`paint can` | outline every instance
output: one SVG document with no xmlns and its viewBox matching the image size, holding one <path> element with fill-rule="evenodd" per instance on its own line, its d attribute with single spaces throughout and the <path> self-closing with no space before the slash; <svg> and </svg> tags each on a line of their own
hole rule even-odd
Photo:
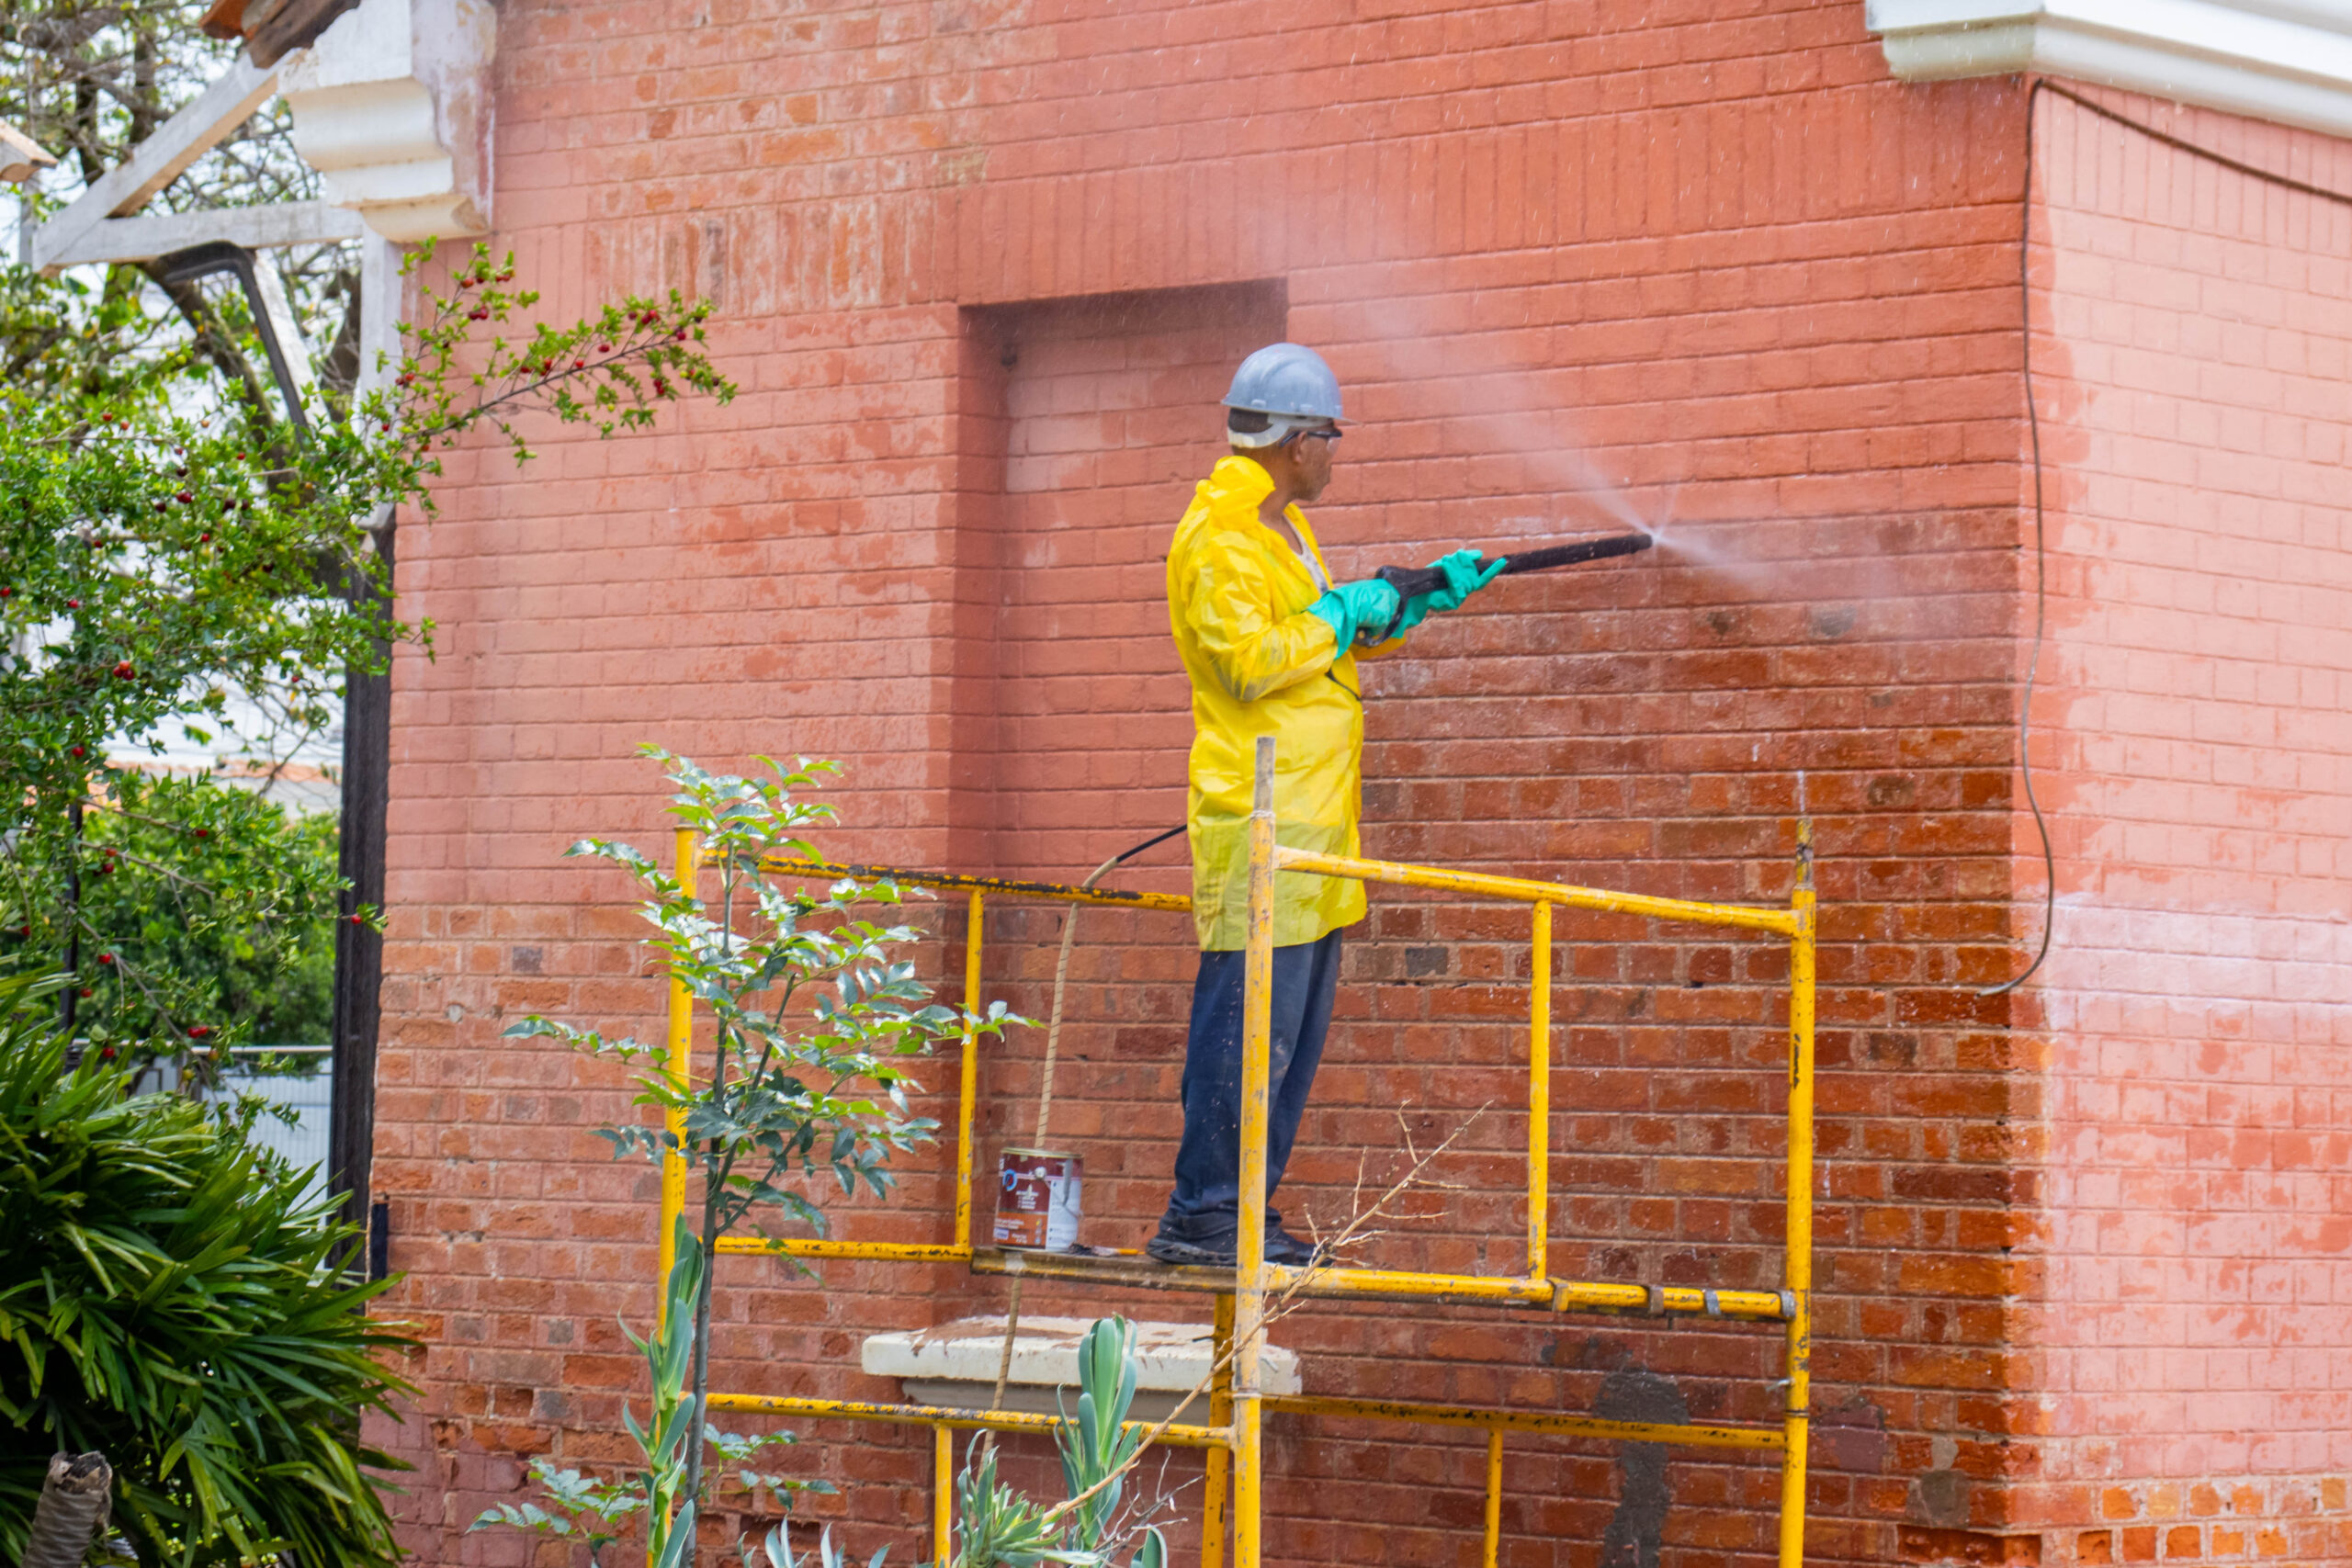
<svg viewBox="0 0 2352 1568">
<path fill-rule="evenodd" d="M 1001 1178 L 992 1235 L 997 1245 L 1024 1249 L 1069 1252 L 1077 1246 L 1082 1210 L 1082 1161 L 1076 1155 L 1045 1150 L 1015 1148 L 1004 1150 L 1001 1159 Z"/>
</svg>

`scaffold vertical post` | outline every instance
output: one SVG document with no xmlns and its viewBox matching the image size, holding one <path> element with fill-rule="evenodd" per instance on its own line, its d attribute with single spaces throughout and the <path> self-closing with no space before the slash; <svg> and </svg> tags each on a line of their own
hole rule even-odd
<svg viewBox="0 0 2352 1568">
<path fill-rule="evenodd" d="M 967 1249 L 976 1245 L 972 1230 L 974 1103 L 977 1080 L 978 1016 L 982 1009 L 980 997 L 984 920 L 984 895 L 976 888 L 969 897 L 966 952 L 964 1006 L 967 1020 L 961 1040 L 954 1234 L 955 1243 Z"/>
<path fill-rule="evenodd" d="M 1539 901 L 1532 906 L 1531 1007 L 1529 1050 L 1530 1100 L 1528 1124 L 1528 1279 L 1542 1279 L 1548 1270 L 1548 1162 L 1552 905 Z"/>
<path fill-rule="evenodd" d="M 1798 823 L 1798 879 L 1791 898 L 1797 927 L 1791 939 L 1789 1145 L 1784 1278 L 1792 1305 L 1786 1326 L 1787 1393 L 1778 1568 L 1803 1568 L 1805 1525 L 1810 1358 L 1814 1153 L 1816 897 L 1813 875 L 1812 826 L 1808 818 Z"/>
<path fill-rule="evenodd" d="M 937 1568 L 948 1568 L 953 1560 L 953 1436 L 951 1427 L 942 1424 L 933 1427 L 933 1523 Z"/>
<path fill-rule="evenodd" d="M 1202 1525 L 1202 1568 L 1222 1568 L 1227 1523 L 1230 1453 L 1225 1446 L 1217 1446 L 1206 1450 Z M 1230 1428 L 1232 1418 L 1231 1376 L 1235 1298 L 1230 1293 L 1219 1292 L 1215 1298 L 1211 1350 L 1210 1421 L 1213 1427 Z"/>
<path fill-rule="evenodd" d="M 1275 741 L 1264 735 L 1256 743 L 1254 798 L 1249 835 L 1249 899 L 1247 922 L 1233 1373 L 1234 1568 L 1260 1568 L 1262 1481 L 1259 1362 L 1264 1308 L 1264 1258 L 1271 1029 L 1275 820 L 1273 807 Z"/>
<path fill-rule="evenodd" d="M 684 1209 L 686 1166 L 681 1148 L 664 1153 L 661 1167 L 661 1206 L 658 1228 L 656 1294 L 658 1322 L 665 1318 L 669 1277 L 675 1261 L 674 1235 L 677 1218 Z M 673 971 L 669 977 L 665 1071 L 673 1086 L 684 1087 L 689 1072 L 693 1029 L 692 996 L 683 977 Z M 679 886 L 689 897 L 695 893 L 698 868 L 698 850 L 693 829 L 677 829 L 674 843 L 674 875 Z M 683 1112 L 672 1111 L 665 1122 L 673 1138 L 683 1138 L 684 1127 Z"/>
<path fill-rule="evenodd" d="M 1487 1434 L 1483 1568 L 1498 1568 L 1499 1547 L 1502 1480 L 1503 1432 L 1501 1427 L 1491 1427 Z"/>
</svg>

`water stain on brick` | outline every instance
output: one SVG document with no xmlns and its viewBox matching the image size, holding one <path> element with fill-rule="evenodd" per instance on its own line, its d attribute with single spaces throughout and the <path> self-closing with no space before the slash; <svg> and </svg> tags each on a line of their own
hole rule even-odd
<svg viewBox="0 0 2352 1568">
<path fill-rule="evenodd" d="M 1663 1445 L 1632 1442 L 1619 1446 L 1619 1503 L 1601 1540 L 1600 1568 L 1657 1568 L 1670 1498 L 1667 1479 L 1668 1450 Z M 1681 1425 L 1690 1419 L 1684 1397 L 1672 1380 L 1636 1366 L 1623 1366 L 1605 1378 L 1594 1400 L 1594 1415 L 1605 1419 Z"/>
<path fill-rule="evenodd" d="M 1914 1481 L 1910 1510 L 1916 1520 L 1947 1529 L 1967 1524 L 1972 1480 L 1965 1472 L 1947 1468 L 1928 1472 Z"/>
</svg>

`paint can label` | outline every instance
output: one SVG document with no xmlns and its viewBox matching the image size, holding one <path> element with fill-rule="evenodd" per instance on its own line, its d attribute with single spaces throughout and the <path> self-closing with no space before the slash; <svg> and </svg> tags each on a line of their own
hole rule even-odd
<svg viewBox="0 0 2352 1568">
<path fill-rule="evenodd" d="M 1034 1149 L 1006 1149 L 1001 1156 L 1000 1186 L 992 1234 L 996 1245 L 1024 1249 L 1067 1252 L 1077 1245 L 1082 1209 L 1082 1162 L 1077 1155 Z"/>
</svg>

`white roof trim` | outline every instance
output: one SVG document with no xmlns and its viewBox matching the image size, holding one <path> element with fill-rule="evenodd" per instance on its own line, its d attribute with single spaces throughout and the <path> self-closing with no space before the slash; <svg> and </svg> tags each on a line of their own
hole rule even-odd
<svg viewBox="0 0 2352 1568">
<path fill-rule="evenodd" d="M 69 262 L 60 260 L 107 219 L 132 213 L 261 107 L 277 89 L 277 71 L 255 66 L 243 51 L 227 71 L 193 101 L 164 123 L 121 164 L 97 179 L 75 200 L 40 227 L 30 237 L 28 260 L 34 267 L 53 275 Z"/>
<path fill-rule="evenodd" d="M 1880 38 L 1890 69 L 1899 79 L 1919 81 L 2036 72 L 2084 80 L 2337 135 L 2352 135 L 2352 0 L 1867 0 L 1866 26 Z"/>
<path fill-rule="evenodd" d="M 315 244 L 359 238 L 365 230 L 358 214 L 312 201 L 106 219 L 87 228 L 71 242 L 52 246 L 46 254 L 51 267 L 146 260 L 208 242 L 225 241 L 254 250 Z"/>
</svg>

